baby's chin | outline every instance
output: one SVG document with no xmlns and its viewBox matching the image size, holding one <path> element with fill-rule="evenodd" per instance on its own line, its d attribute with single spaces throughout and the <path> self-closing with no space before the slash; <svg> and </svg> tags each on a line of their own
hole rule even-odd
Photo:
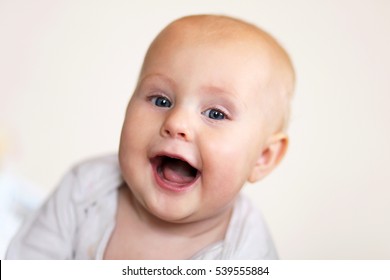
<svg viewBox="0 0 390 280">
<path fill-rule="evenodd" d="M 199 211 L 193 207 L 189 207 L 188 203 L 184 204 L 188 207 L 183 207 L 183 205 L 173 205 L 173 204 L 169 207 L 161 207 L 161 205 L 154 203 L 149 203 L 152 205 L 148 205 L 147 203 L 141 203 L 145 211 L 155 219 L 162 227 L 165 223 L 168 226 L 173 224 L 176 225 L 181 225 L 195 223 L 209 218 L 203 211 Z"/>
<path fill-rule="evenodd" d="M 145 208 L 148 212 L 161 222 L 165 222 L 167 226 L 171 225 L 180 226 L 202 224 L 207 221 L 218 220 L 222 217 L 229 216 L 233 208 L 234 207 L 230 204 L 217 211 L 209 209 L 209 211 L 205 211 L 204 206 L 201 210 L 185 209 L 187 210 L 179 211 L 175 212 L 170 209 L 166 209 L 166 211 L 163 211 L 150 208 Z"/>
<path fill-rule="evenodd" d="M 147 211 L 157 219 L 160 221 L 170 224 L 183 224 L 195 222 L 202 218 L 197 211 L 188 207 L 184 210 L 183 207 L 173 205 L 165 208 L 157 206 L 158 207 L 150 207 L 146 205 L 145 210 Z"/>
</svg>

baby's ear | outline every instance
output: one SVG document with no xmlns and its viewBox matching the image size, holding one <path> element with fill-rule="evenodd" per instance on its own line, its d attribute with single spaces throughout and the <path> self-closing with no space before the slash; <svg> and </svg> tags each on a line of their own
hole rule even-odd
<svg viewBox="0 0 390 280">
<path fill-rule="evenodd" d="M 283 133 L 279 133 L 272 136 L 263 150 L 255 164 L 249 177 L 248 181 L 252 183 L 256 182 L 263 178 L 267 175 L 277 166 L 284 156 L 286 152 L 288 145 L 288 137 Z"/>
</svg>

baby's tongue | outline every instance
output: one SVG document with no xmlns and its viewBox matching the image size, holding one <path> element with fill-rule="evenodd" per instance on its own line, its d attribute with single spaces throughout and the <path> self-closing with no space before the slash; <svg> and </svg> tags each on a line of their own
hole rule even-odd
<svg viewBox="0 0 390 280">
<path fill-rule="evenodd" d="M 187 163 L 183 161 L 176 159 L 169 159 L 165 160 L 162 166 L 162 173 L 164 178 L 169 181 L 179 184 L 185 184 L 190 182 L 194 179 L 195 175 L 194 174 L 196 171 Z"/>
</svg>

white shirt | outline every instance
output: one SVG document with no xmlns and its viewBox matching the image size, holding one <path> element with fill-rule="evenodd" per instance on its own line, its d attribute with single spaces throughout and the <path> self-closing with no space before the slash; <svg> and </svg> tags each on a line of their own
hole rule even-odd
<svg viewBox="0 0 390 280">
<path fill-rule="evenodd" d="M 115 227 L 115 216 L 117 208 L 118 190 L 123 182 L 120 171 L 118 160 L 116 154 L 88 161 L 78 165 L 65 175 L 59 186 L 42 207 L 25 222 L 10 244 L 6 257 L 8 259 L 102 259 L 110 237 Z M 277 254 L 261 214 L 244 195 L 240 194 L 237 198 L 224 240 L 208 246 L 197 253 L 190 259 L 277 259 Z"/>
</svg>

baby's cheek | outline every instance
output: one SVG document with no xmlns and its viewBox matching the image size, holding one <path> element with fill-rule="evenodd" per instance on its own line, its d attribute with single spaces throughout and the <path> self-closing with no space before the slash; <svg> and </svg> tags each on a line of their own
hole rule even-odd
<svg viewBox="0 0 390 280">
<path fill-rule="evenodd" d="M 150 119 L 150 115 L 146 113 L 141 110 L 136 110 L 127 116 L 125 121 L 124 128 L 125 136 L 130 140 L 137 142 L 138 141 L 142 142 L 146 140 L 146 138 L 150 137 L 150 133 L 158 133 L 158 128 L 156 127 L 157 123 L 156 120 Z"/>
<path fill-rule="evenodd" d="M 209 152 L 210 157 L 209 162 L 208 160 L 209 165 L 205 166 L 209 179 L 208 181 L 213 185 L 214 185 L 213 189 L 217 189 L 218 195 L 225 195 L 229 196 L 233 193 L 235 193 L 241 188 L 245 181 L 243 174 L 243 163 L 240 156 L 241 153 L 237 151 L 231 147 L 224 147 L 224 145 L 220 145 L 218 148 L 218 153 Z"/>
</svg>

